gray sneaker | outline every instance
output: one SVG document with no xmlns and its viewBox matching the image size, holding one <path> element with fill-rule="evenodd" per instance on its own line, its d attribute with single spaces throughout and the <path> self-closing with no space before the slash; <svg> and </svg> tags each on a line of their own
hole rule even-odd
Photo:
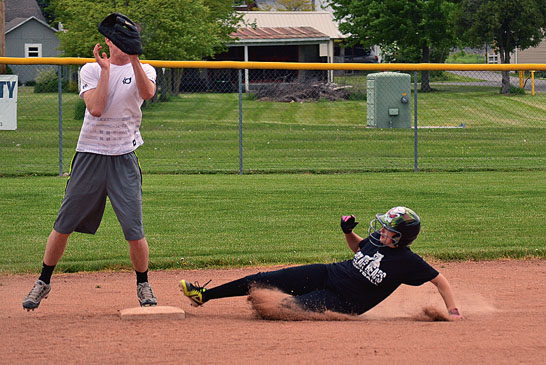
<svg viewBox="0 0 546 365">
<path fill-rule="evenodd" d="M 36 309 L 39 305 L 42 299 L 46 299 L 51 289 L 51 285 L 46 283 L 41 280 L 37 280 L 29 293 L 25 298 L 22 303 L 23 308 L 28 311 Z"/>
<path fill-rule="evenodd" d="M 138 283 L 137 286 L 137 294 L 141 307 L 155 306 L 157 305 L 157 301 L 156 297 L 155 297 L 151 287 L 148 282 L 143 282 L 145 283 Z"/>
</svg>

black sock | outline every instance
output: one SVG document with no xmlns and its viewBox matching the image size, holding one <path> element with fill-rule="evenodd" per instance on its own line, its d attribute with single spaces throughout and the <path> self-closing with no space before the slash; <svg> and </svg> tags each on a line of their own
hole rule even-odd
<svg viewBox="0 0 546 365">
<path fill-rule="evenodd" d="M 148 270 L 147 270 L 144 272 L 139 272 L 135 270 L 137 278 L 137 284 L 141 283 L 148 282 Z"/>
<path fill-rule="evenodd" d="M 41 274 L 39 278 L 39 280 L 40 280 L 47 284 L 50 284 L 51 277 L 53 272 L 56 265 L 50 266 L 43 263 L 43 266 Z"/>
<path fill-rule="evenodd" d="M 207 301 L 211 299 L 215 299 L 228 297 L 248 295 L 252 281 L 247 277 L 245 277 L 240 279 L 232 281 L 216 287 L 205 290 L 203 294 L 203 300 Z"/>
</svg>

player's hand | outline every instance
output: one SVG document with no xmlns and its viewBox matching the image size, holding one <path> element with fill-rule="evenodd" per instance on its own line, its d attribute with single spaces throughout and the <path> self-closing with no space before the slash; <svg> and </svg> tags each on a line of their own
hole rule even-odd
<svg viewBox="0 0 546 365">
<path fill-rule="evenodd" d="M 341 219 L 341 228 L 344 233 L 347 234 L 351 233 L 354 228 L 360 223 L 355 221 L 355 216 L 353 215 L 349 215 L 351 216 L 342 216 Z"/>
<path fill-rule="evenodd" d="M 109 70 L 110 66 L 110 61 L 107 56 L 106 52 L 102 52 L 102 57 L 100 53 L 102 46 L 98 43 L 94 46 L 93 52 L 94 58 L 101 68 Z"/>
<path fill-rule="evenodd" d="M 465 318 L 460 314 L 460 313 L 458 309 L 459 308 L 454 308 L 448 311 L 449 317 L 452 320 L 461 320 Z"/>
</svg>

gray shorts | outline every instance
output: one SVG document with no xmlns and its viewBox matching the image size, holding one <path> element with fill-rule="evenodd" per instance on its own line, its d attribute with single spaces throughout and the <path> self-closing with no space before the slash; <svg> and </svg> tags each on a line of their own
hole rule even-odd
<svg viewBox="0 0 546 365">
<path fill-rule="evenodd" d="M 136 240 L 144 238 L 144 233 L 142 215 L 142 177 L 138 160 L 134 152 L 117 156 L 109 156 L 90 153 L 77 152 L 72 162 L 70 176 L 66 186 L 65 195 L 54 225 L 56 231 L 63 234 L 69 234 L 75 231 L 77 232 L 95 234 L 102 220 L 106 202 L 106 197 L 108 197 L 124 233 L 125 240 Z"/>
</svg>

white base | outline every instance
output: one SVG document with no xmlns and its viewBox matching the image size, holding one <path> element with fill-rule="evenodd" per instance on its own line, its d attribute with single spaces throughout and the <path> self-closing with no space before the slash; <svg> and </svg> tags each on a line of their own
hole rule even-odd
<svg viewBox="0 0 546 365">
<path fill-rule="evenodd" d="M 152 306 L 150 307 L 136 307 L 132 308 L 124 309 L 120 311 L 120 316 L 121 320 L 147 320 L 166 319 L 170 320 L 177 319 L 185 319 L 185 312 L 181 309 L 177 307 L 169 306 Z"/>
</svg>

